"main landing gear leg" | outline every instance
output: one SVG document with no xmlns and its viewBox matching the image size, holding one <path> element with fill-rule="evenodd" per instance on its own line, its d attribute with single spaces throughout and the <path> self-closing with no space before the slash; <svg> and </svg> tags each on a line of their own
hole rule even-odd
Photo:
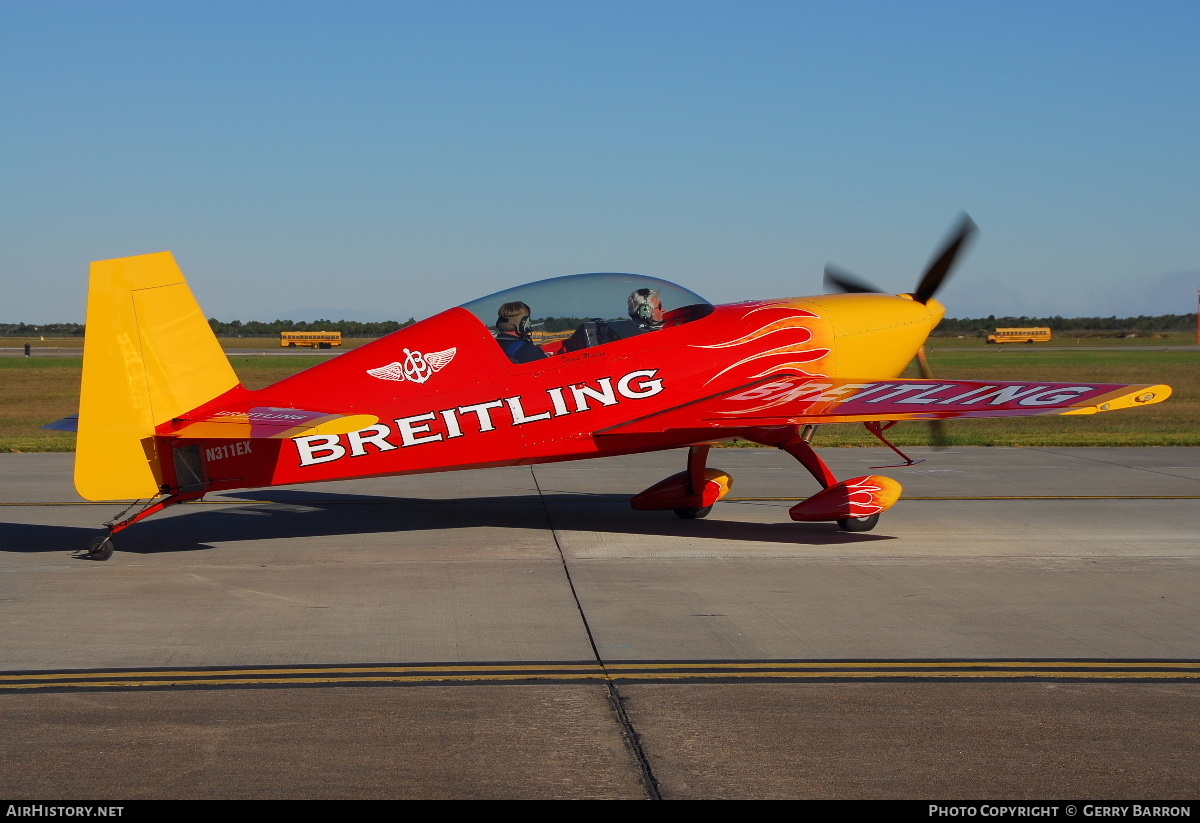
<svg viewBox="0 0 1200 823">
<path fill-rule="evenodd" d="M 710 444 L 689 447 L 687 471 L 687 488 L 688 494 L 695 495 L 700 494 L 706 481 L 705 472 L 708 453 L 711 448 Z M 710 512 L 713 506 L 703 507 L 683 507 L 674 509 L 674 513 L 679 517 L 685 519 L 700 519 L 706 517 Z"/>
<path fill-rule="evenodd" d="M 78 556 L 100 561 L 110 560 L 114 550 L 113 536 L 139 521 L 166 508 L 179 503 L 203 498 L 203 491 L 171 494 L 156 501 L 150 502 L 132 515 L 120 520 L 115 519 L 105 524 L 108 530 L 107 534 L 100 535 L 91 540 L 87 549 Z"/>
<path fill-rule="evenodd" d="M 821 485 L 823 489 L 830 488 L 838 483 L 833 473 L 808 442 L 802 436 L 779 443 L 778 447 L 791 455 L 801 463 L 814 477 Z"/>
<path fill-rule="evenodd" d="M 802 433 L 790 439 L 777 443 L 778 447 L 795 457 L 813 476 L 821 485 L 824 491 L 839 485 L 833 472 L 815 451 Z M 866 516 L 837 518 L 836 522 L 843 531 L 854 532 L 863 532 L 872 530 L 878 524 L 879 514 L 875 513 Z M 804 501 L 792 510 L 793 519 L 827 519 L 822 517 L 810 518 L 800 516 L 797 511 L 808 501 Z"/>
<path fill-rule="evenodd" d="M 634 496 L 630 502 L 633 509 L 648 511 L 673 511 L 679 518 L 694 519 L 702 518 L 709 514 L 713 505 L 725 497 L 732 487 L 733 480 L 727 473 L 705 466 L 711 446 L 706 444 L 689 447 L 687 468 L 667 478 Z"/>
</svg>

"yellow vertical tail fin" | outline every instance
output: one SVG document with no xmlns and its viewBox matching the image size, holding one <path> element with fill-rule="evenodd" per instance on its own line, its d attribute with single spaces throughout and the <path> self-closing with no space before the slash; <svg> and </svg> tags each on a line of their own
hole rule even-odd
<svg viewBox="0 0 1200 823">
<path fill-rule="evenodd" d="M 76 490 L 87 500 L 112 500 L 155 496 L 163 482 L 154 440 L 155 427 L 235 387 L 239 382 L 171 253 L 160 253 L 95 262 L 91 266 L 75 474 Z"/>
</svg>

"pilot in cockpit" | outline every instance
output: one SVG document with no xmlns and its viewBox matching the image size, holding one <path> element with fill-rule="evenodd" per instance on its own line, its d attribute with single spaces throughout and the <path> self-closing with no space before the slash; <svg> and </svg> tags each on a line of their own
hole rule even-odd
<svg viewBox="0 0 1200 823">
<path fill-rule="evenodd" d="M 630 294 L 628 300 L 628 314 L 638 328 L 638 333 L 662 329 L 664 324 L 664 316 L 660 293 L 657 289 L 647 288 L 640 288 Z"/>
<path fill-rule="evenodd" d="M 548 357 L 547 353 L 531 341 L 531 309 L 525 302 L 515 301 L 500 306 L 496 323 L 496 339 L 510 360 L 515 363 L 529 363 Z"/>
</svg>

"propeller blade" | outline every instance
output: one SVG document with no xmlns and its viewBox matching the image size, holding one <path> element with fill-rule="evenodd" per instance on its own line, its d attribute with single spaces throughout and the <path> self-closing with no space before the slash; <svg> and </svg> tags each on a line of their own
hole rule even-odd
<svg viewBox="0 0 1200 823">
<path fill-rule="evenodd" d="M 824 270 L 824 280 L 826 288 L 846 293 L 884 293 L 882 289 L 878 288 L 856 275 L 827 263 Z"/>
<path fill-rule="evenodd" d="M 917 352 L 917 358 L 919 369 L 922 379 L 929 380 L 933 380 L 934 378 L 932 371 L 929 365 L 926 353 L 926 349 L 923 345 Z"/>
<path fill-rule="evenodd" d="M 950 439 L 945 427 L 944 421 L 939 419 L 933 419 L 929 421 L 931 443 L 936 448 L 944 448 L 950 445 Z M 928 361 L 925 347 L 923 346 L 917 351 L 917 361 L 922 379 L 931 380 L 935 379 Z"/>
<path fill-rule="evenodd" d="M 952 269 L 957 258 L 965 245 L 977 231 L 977 226 L 969 216 L 964 214 L 956 231 L 938 256 L 930 263 L 920 281 L 917 289 L 913 294 L 914 300 L 923 304 L 927 303 L 939 289 Z"/>
<path fill-rule="evenodd" d="M 929 420 L 930 426 L 930 437 L 932 445 L 935 449 L 945 449 L 951 445 L 951 440 L 946 430 L 945 421 L 939 419 Z"/>
</svg>

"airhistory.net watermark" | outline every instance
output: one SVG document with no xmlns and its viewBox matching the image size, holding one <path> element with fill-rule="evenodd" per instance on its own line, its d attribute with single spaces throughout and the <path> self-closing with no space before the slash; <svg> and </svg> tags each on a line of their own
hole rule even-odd
<svg viewBox="0 0 1200 823">
<path fill-rule="evenodd" d="M 107 817 L 122 817 L 124 810 L 124 806 L 77 805 L 18 804 L 7 804 L 5 813 L 5 817 L 79 817 L 83 818 L 94 817 L 102 818 Z"/>
</svg>

